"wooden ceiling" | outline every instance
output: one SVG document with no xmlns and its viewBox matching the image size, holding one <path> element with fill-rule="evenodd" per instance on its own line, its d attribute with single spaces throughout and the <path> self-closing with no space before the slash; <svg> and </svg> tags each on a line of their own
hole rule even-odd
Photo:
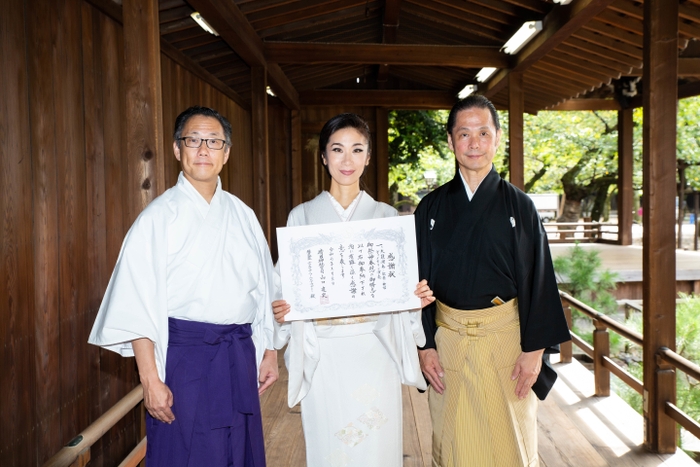
<svg viewBox="0 0 700 467">
<path fill-rule="evenodd" d="M 243 103 L 250 102 L 251 67 L 267 67 L 270 88 L 289 106 L 324 104 L 383 105 L 391 107 L 448 108 L 465 84 L 479 84 L 479 92 L 486 94 L 502 109 L 508 106 L 508 74 L 521 71 L 525 93 L 525 109 L 530 112 L 551 108 L 587 107 L 580 98 L 595 99 L 599 106 L 613 108 L 635 104 L 635 96 L 624 96 L 621 89 L 640 88 L 643 53 L 643 2 L 636 0 L 574 0 L 567 6 L 545 0 L 160 0 L 160 31 L 165 52 L 177 55 L 213 76 Z M 680 0 L 679 89 L 686 93 L 699 94 L 696 77 L 700 77 L 700 49 L 695 39 L 700 37 L 700 0 Z M 499 49 L 523 25 L 523 21 L 542 20 L 544 29 L 516 55 L 507 55 Z M 222 35 L 217 37 L 204 31 L 189 16 L 196 10 Z M 500 69 L 485 83 L 477 83 L 474 76 L 486 65 Z M 616 97 L 615 101 L 599 101 Z"/>
</svg>

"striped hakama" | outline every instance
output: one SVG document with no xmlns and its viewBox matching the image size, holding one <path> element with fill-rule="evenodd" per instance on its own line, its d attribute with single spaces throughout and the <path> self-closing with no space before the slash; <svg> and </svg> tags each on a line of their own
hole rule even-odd
<svg viewBox="0 0 700 467">
<path fill-rule="evenodd" d="M 513 299 L 505 304 L 480 310 L 457 310 L 438 302 L 436 320 L 439 327 L 435 338 L 441 363 L 445 371 L 445 390 L 443 396 L 430 388 L 429 400 L 433 429 L 433 467 L 503 467 L 538 466 L 537 437 L 537 398 L 532 391 L 521 401 L 515 394 L 516 380 L 512 382 L 511 377 L 515 362 L 521 352 L 517 300 Z"/>
</svg>

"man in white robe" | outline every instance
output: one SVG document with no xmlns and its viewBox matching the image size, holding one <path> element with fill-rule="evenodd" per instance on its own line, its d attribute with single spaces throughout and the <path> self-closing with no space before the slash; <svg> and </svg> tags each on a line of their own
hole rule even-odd
<svg viewBox="0 0 700 467">
<path fill-rule="evenodd" d="M 140 214 L 127 234 L 89 339 L 91 343 L 136 359 L 147 411 L 148 466 L 264 466 L 265 462 L 259 401 L 258 396 L 278 378 L 277 359 L 272 343 L 273 324 L 271 306 L 273 268 L 267 243 L 254 212 L 236 197 L 222 190 L 218 175 L 228 159 L 231 145 L 231 125 L 213 109 L 192 106 L 177 117 L 173 148 L 182 168 L 177 184 L 156 199 Z"/>
</svg>

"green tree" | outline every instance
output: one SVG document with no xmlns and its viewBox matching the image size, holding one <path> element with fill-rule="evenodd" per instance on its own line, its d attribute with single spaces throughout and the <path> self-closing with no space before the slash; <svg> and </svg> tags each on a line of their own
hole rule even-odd
<svg viewBox="0 0 700 467">
<path fill-rule="evenodd" d="M 389 184 L 392 201 L 395 206 L 401 203 L 399 197 L 404 198 L 408 202 L 415 203 L 419 202 L 419 195 L 434 187 L 428 187 L 425 178 L 425 171 L 432 170 L 437 174 L 436 186 L 445 183 L 454 176 L 454 162 L 447 143 L 445 126 L 449 112 L 438 110 L 419 111 L 395 110 L 389 113 Z"/>
</svg>

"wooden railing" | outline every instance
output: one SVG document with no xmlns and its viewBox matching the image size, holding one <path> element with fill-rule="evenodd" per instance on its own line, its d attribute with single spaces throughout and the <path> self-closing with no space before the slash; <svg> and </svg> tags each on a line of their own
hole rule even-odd
<svg viewBox="0 0 700 467">
<path fill-rule="evenodd" d="M 588 222 L 553 222 L 553 223 L 543 223 L 550 244 L 551 243 L 596 242 L 609 243 L 616 243 L 619 237 L 618 232 L 618 225 L 614 223 Z"/>
<path fill-rule="evenodd" d="M 572 341 L 561 345 L 561 362 L 571 362 L 573 354 L 572 343 L 578 347 L 592 359 L 594 368 L 595 392 L 596 396 L 610 396 L 610 373 L 614 374 L 639 394 L 643 394 L 644 386 L 642 382 L 615 362 L 610 357 L 610 348 L 609 329 L 613 330 L 633 343 L 639 346 L 643 346 L 643 338 L 642 334 L 623 325 L 583 303 L 564 292 L 559 291 L 570 328 L 572 323 L 571 306 L 592 319 L 595 329 L 593 335 L 593 347 L 571 331 Z M 662 347 L 656 353 L 656 362 L 652 362 L 657 368 L 661 362 L 671 366 L 676 370 L 680 370 L 696 380 L 700 380 L 700 366 L 686 359 L 668 348 Z M 691 418 L 670 401 L 663 401 L 664 413 L 700 440 L 700 424 L 695 420 Z M 639 310 L 635 305 L 625 304 Z"/>
<path fill-rule="evenodd" d="M 91 460 L 91 448 L 94 443 L 143 400 L 143 390 L 140 384 L 96 420 L 87 428 L 73 439 L 57 453 L 46 462 L 42 467 L 84 467 Z M 144 437 L 141 441 L 122 462 L 118 467 L 135 467 L 144 459 L 146 450 L 146 438 Z M 142 406 L 142 417 L 144 416 Z"/>
</svg>

